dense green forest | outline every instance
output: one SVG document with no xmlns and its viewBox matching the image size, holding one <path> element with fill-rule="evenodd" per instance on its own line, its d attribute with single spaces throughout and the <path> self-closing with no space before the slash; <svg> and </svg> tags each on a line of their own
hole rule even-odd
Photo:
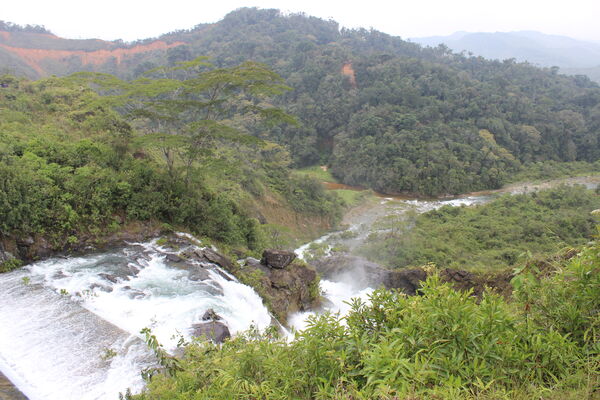
<svg viewBox="0 0 600 400">
<path fill-rule="evenodd" d="M 598 340 L 600 332 L 600 301 L 599 246 L 594 244 L 572 259 L 543 272 L 541 280 L 535 263 L 521 271 L 513 280 L 514 291 L 511 302 L 488 292 L 481 299 L 456 291 L 433 275 L 423 286 L 421 296 L 408 297 L 400 292 L 380 290 L 370 296 L 370 305 L 354 299 L 351 311 L 344 321 L 338 316 L 327 314 L 313 318 L 309 328 L 290 343 L 275 336 L 251 331 L 219 346 L 204 342 L 196 342 L 187 347 L 183 359 L 175 363 L 165 358 L 166 371 L 151 378 L 146 392 L 133 398 L 143 400 L 163 399 L 387 399 L 535 399 L 561 400 L 592 399 L 597 397 L 600 372 L 600 349 Z"/>
<path fill-rule="evenodd" d="M 255 120 L 277 122 L 273 116 L 289 118 L 276 109 L 253 104 L 251 99 L 274 95 L 281 89 L 278 76 L 262 66 L 249 64 L 230 69 L 215 69 L 201 61 L 201 71 L 177 70 L 188 73 L 188 80 L 147 78 L 127 83 L 108 75 L 45 79 L 34 82 L 5 75 L 0 78 L 0 238 L 22 238 L 32 235 L 44 237 L 58 250 L 76 243 L 82 238 L 99 237 L 124 229 L 131 221 L 146 221 L 161 224 L 169 229 L 182 228 L 226 244 L 258 250 L 267 245 L 268 238 L 257 218 L 267 223 L 268 216 L 258 214 L 256 205 L 267 195 L 277 200 L 288 213 L 316 217 L 332 226 L 340 216 L 341 200 L 325 192 L 319 183 L 307 177 L 290 173 L 288 152 L 278 145 L 253 138 L 237 128 L 231 119 L 252 113 Z M 198 105 L 215 84 L 224 89 L 203 106 L 210 116 L 186 118 L 191 103 Z M 179 98 L 172 93 L 177 87 L 184 97 Z M 219 110 L 225 101 L 229 106 L 226 113 Z M 88 87 L 93 81 L 101 96 Z M 243 96 L 244 107 L 233 108 Z"/>
<path fill-rule="evenodd" d="M 600 208 L 600 196 L 582 185 L 564 186 L 526 194 L 511 195 L 507 194 L 484 205 L 455 207 L 447 206 L 418 215 L 409 211 L 405 214 L 385 216 L 378 223 L 381 231 L 371 234 L 358 251 L 370 259 L 395 268 L 421 265 L 431 262 L 440 267 L 451 267 L 484 271 L 505 269 L 526 261 L 528 257 L 548 256 L 564 247 L 580 246 L 588 242 L 596 232 L 595 219 L 589 212 Z"/>
<path fill-rule="evenodd" d="M 87 72 L 35 80 L 0 74 L 0 243 L 48 241 L 53 251 L 75 249 L 79 243 L 99 241 L 136 223 L 164 231 L 187 230 L 237 256 L 257 255 L 265 246 L 282 244 L 310 229 L 309 220 L 324 230 L 339 223 L 345 200 L 325 190 L 318 180 L 292 169 L 327 164 L 329 173 L 343 183 L 373 188 L 379 192 L 441 195 L 493 188 L 516 179 L 538 179 L 600 170 L 600 87 L 583 76 L 569 77 L 512 60 L 492 61 L 453 53 L 444 47 L 426 48 L 370 29 L 340 29 L 337 23 L 299 14 L 285 15 L 276 10 L 239 9 L 219 22 L 160 36 L 163 46 L 84 66 L 76 55 L 34 64 L 32 72 L 51 66 L 62 75 L 77 69 Z M 591 399 L 598 394 L 600 370 L 600 244 L 590 241 L 598 231 L 591 210 L 600 209 L 599 194 L 576 185 L 534 193 L 501 197 L 483 206 L 445 207 L 420 215 L 387 216 L 360 251 L 374 260 L 395 268 L 429 263 L 473 270 L 515 268 L 512 298 L 506 299 L 490 292 L 479 298 L 442 283 L 433 266 L 418 296 L 409 297 L 399 291 L 375 290 L 368 303 L 355 299 L 346 318 L 326 313 L 312 318 L 308 329 L 289 342 L 272 329 L 260 333 L 253 329 L 217 345 L 198 340 L 186 347 L 181 358 L 170 357 L 146 329 L 148 343 L 163 364 L 142 394 L 122 397 L 141 399 L 502 399 Z M 49 34 L 40 26 L 21 27 L 0 21 L 0 29 L 12 32 L 0 40 L 18 40 L 34 49 L 37 34 Z M 545 257 L 566 246 L 578 246 L 578 256 L 541 270 L 530 256 Z M 46 37 L 45 47 L 57 42 L 68 52 L 90 43 Z M 90 51 L 119 49 L 122 43 L 97 41 Z M 14 259 L 0 265 L 0 273 L 19 266 Z M 0 58 L 17 62 L 4 46 Z M 156 42 L 150 39 L 126 45 L 123 49 Z"/>
<path fill-rule="evenodd" d="M 347 184 L 367 186 L 382 192 L 410 192 L 432 195 L 464 192 L 478 189 L 499 187 L 524 164 L 539 161 L 597 161 L 599 154 L 598 135 L 600 127 L 600 88 L 584 76 L 570 77 L 557 75 L 555 71 L 509 60 L 502 62 L 455 54 L 443 47 L 425 48 L 376 31 L 339 29 L 337 23 L 299 15 L 282 16 L 277 10 L 242 9 L 232 13 L 216 24 L 166 35 L 162 38 L 185 41 L 187 45 L 170 50 L 172 60 L 197 54 L 210 55 L 218 65 L 227 65 L 249 59 L 265 62 L 279 72 L 294 91 L 287 93 L 277 102 L 301 120 L 302 125 L 282 127 L 269 132 L 269 137 L 289 146 L 296 165 L 329 164 L 334 175 Z"/>
<path fill-rule="evenodd" d="M 298 118 L 299 125 L 281 125 L 270 129 L 248 128 L 253 135 L 288 147 L 295 167 L 327 163 L 336 177 L 346 184 L 366 186 L 385 193 L 404 192 L 429 195 L 452 194 L 490 188 L 497 188 L 530 163 L 553 161 L 595 162 L 600 155 L 600 87 L 583 76 L 569 77 L 557 74 L 556 69 L 542 69 L 513 60 L 497 61 L 453 53 L 446 47 L 427 48 L 374 30 L 340 28 L 336 22 L 299 14 L 283 15 L 280 11 L 245 8 L 234 11 L 217 23 L 207 24 L 122 46 L 124 51 L 138 45 L 150 45 L 157 40 L 169 47 L 109 60 L 99 64 L 83 64 L 76 54 L 69 58 L 41 60 L 38 66 L 62 75 L 75 70 L 91 70 L 116 74 L 125 79 L 135 78 L 156 67 L 208 56 L 217 67 L 233 67 L 248 60 L 264 63 L 281 75 L 292 89 L 272 102 Z M 66 39 L 43 40 L 44 49 L 72 47 Z M 101 45 L 112 50 L 119 43 L 105 42 L 90 47 L 91 52 Z M 28 36 L 26 47 L 35 48 L 35 40 Z M 92 44 L 80 40 L 78 49 Z"/>
</svg>

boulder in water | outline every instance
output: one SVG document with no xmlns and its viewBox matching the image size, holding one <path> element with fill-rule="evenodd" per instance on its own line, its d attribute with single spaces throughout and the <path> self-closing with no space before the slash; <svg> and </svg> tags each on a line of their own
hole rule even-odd
<svg viewBox="0 0 600 400">
<path fill-rule="evenodd" d="M 178 263 L 183 261 L 183 259 L 177 255 L 176 254 L 172 254 L 168 253 L 170 254 L 166 254 L 166 260 L 174 263 Z"/>
<path fill-rule="evenodd" d="M 92 291 L 97 288 L 105 292 L 109 292 L 109 293 L 113 291 L 113 288 L 109 286 L 102 285 L 95 283 L 94 283 L 90 285 L 90 290 L 92 290 Z"/>
<path fill-rule="evenodd" d="M 198 323 L 192 325 L 192 336 L 197 337 L 205 337 L 211 340 L 215 343 L 223 343 L 226 339 L 231 337 L 230 332 L 228 328 L 224 323 L 217 321 L 209 321 L 211 322 Z"/>
<path fill-rule="evenodd" d="M 110 274 L 106 273 L 100 273 L 97 275 L 101 277 L 104 279 L 113 283 L 117 283 L 118 279 L 115 275 Z"/>
<path fill-rule="evenodd" d="M 232 281 L 233 279 L 228 275 L 222 271 L 218 269 L 215 269 L 213 270 L 227 281 Z"/>
<path fill-rule="evenodd" d="M 210 275 L 209 271 L 201 267 L 190 268 L 188 275 L 188 279 L 192 281 L 202 281 L 210 279 Z"/>
<path fill-rule="evenodd" d="M 202 321 L 215 321 L 223 319 L 211 308 L 204 313 L 202 317 L 201 316 Z"/>
<path fill-rule="evenodd" d="M 228 271 L 234 271 L 234 265 L 231 260 L 224 256 L 210 249 L 206 248 L 201 250 L 202 257 L 210 262 L 218 265 Z M 230 278 L 226 278 L 230 280 Z"/>
<path fill-rule="evenodd" d="M 136 299 L 145 297 L 146 295 L 143 291 L 136 289 L 130 287 L 132 286 L 124 286 L 122 289 L 126 291 L 127 291 L 128 297 L 132 299 Z"/>
<path fill-rule="evenodd" d="M 287 266 L 296 258 L 296 254 L 290 251 L 270 249 L 266 249 L 263 253 L 261 263 L 269 267 L 277 269 L 283 269 Z"/>
</svg>

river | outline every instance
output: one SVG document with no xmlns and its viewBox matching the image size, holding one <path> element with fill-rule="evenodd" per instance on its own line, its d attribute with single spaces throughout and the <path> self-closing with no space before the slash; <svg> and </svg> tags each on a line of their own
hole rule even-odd
<svg viewBox="0 0 600 400">
<path fill-rule="evenodd" d="M 210 279 L 198 281 L 188 271 L 171 267 L 164 261 L 170 251 L 153 242 L 135 244 L 109 252 L 81 257 L 48 259 L 0 276 L 0 370 L 31 400 L 59 400 L 115 399 L 129 387 L 135 394 L 145 385 L 139 372 L 155 363 L 153 357 L 141 339 L 140 330 L 148 326 L 167 350 L 174 351 L 180 338 L 190 340 L 190 325 L 200 321 L 202 314 L 210 307 L 222 317 L 232 334 L 248 329 L 252 324 L 262 330 L 271 324 L 271 316 L 254 290 L 240 283 L 217 266 L 211 264 Z"/>
<path fill-rule="evenodd" d="M 583 177 L 565 178 L 533 183 L 529 182 L 507 185 L 501 189 L 470 193 L 451 198 L 441 199 L 418 199 L 401 196 L 388 196 L 377 193 L 370 199 L 363 204 L 348 211 L 343 218 L 342 225 L 347 227 L 343 230 L 329 233 L 296 249 L 296 253 L 299 258 L 310 260 L 311 252 L 316 253 L 320 256 L 329 256 L 334 247 L 346 249 L 342 251 L 351 254 L 353 250 L 362 244 L 371 233 L 380 232 L 389 225 L 381 222 L 387 218 L 393 218 L 402 219 L 403 215 L 409 211 L 418 214 L 442 207 L 446 205 L 455 206 L 469 206 L 486 203 L 500 195 L 526 193 L 553 187 L 563 184 L 573 185 L 577 184 L 584 185 L 589 189 L 595 189 L 600 183 L 600 176 L 585 176 Z M 353 298 L 360 298 L 366 300 L 374 288 L 368 286 L 359 278 L 361 274 L 360 267 L 354 264 L 352 268 L 354 276 L 340 275 L 331 280 L 322 279 L 321 288 L 325 295 L 330 301 L 324 310 L 345 315 L 349 309 L 348 302 Z M 289 325 L 296 329 L 305 329 L 307 317 L 315 313 L 309 312 L 292 315 L 289 320 Z M 333 190 L 340 189 L 360 191 L 364 188 L 335 184 L 325 186 Z"/>
<path fill-rule="evenodd" d="M 161 247 L 155 240 L 147 243 L 133 243 L 126 247 L 103 253 L 69 258 L 50 258 L 0 276 L 0 370 L 31 400 L 70 400 L 115 399 L 129 387 L 135 394 L 144 387 L 139 371 L 155 364 L 154 358 L 141 339 L 140 330 L 148 326 L 168 351 L 175 351 L 179 339 L 190 340 L 190 327 L 211 307 L 221 316 L 233 334 L 255 326 L 261 329 L 271 325 L 271 316 L 255 291 L 234 279 L 215 265 L 211 265 L 210 279 L 203 281 L 195 280 L 188 270 L 177 269 L 166 262 L 166 255 L 177 251 Z M 347 230 L 330 233 L 297 249 L 296 254 L 303 259 L 311 245 L 322 243 L 325 253 L 334 243 L 351 249 L 380 227 L 377 222 L 387 216 L 400 216 L 409 210 L 419 213 L 446 205 L 471 205 L 486 202 L 499 193 L 518 193 L 563 183 L 581 183 L 594 188 L 600 181 L 600 177 L 571 179 L 533 185 L 514 185 L 500 191 L 470 194 L 450 199 L 434 200 L 376 197 L 347 213 L 344 219 Z M 349 309 L 348 301 L 353 297 L 367 299 L 373 288 L 359 284 L 352 276 L 321 281 L 321 289 L 328 300 L 326 310 L 346 314 Z M 290 317 L 288 325 L 301 330 L 306 326 L 306 319 L 312 313 L 299 313 Z M 19 399 L 16 394 L 8 399 Z"/>
</svg>

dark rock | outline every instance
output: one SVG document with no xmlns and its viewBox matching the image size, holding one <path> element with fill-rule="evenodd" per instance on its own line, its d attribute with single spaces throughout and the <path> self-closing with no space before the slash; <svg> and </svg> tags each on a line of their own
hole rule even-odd
<svg viewBox="0 0 600 400">
<path fill-rule="evenodd" d="M 216 343 L 223 343 L 226 339 L 231 337 L 230 332 L 228 328 L 224 323 L 217 321 L 211 321 L 209 322 L 193 324 L 192 327 L 192 336 L 197 337 L 205 337 L 211 340 Z"/>
<path fill-rule="evenodd" d="M 113 288 L 109 286 L 102 285 L 95 283 L 91 285 L 90 286 L 90 290 L 93 290 L 97 288 L 105 292 L 107 292 L 109 293 L 113 291 Z"/>
<path fill-rule="evenodd" d="M 67 276 L 62 270 L 58 270 L 60 271 L 55 272 L 52 277 L 54 279 L 62 279 L 67 277 Z"/>
<path fill-rule="evenodd" d="M 136 289 L 131 289 L 128 293 L 128 297 L 132 299 L 137 299 L 145 297 L 146 295 L 144 292 Z"/>
<path fill-rule="evenodd" d="M 118 278 L 114 275 L 106 273 L 100 273 L 97 275 L 101 277 L 104 279 L 113 283 L 117 283 L 118 282 Z"/>
<path fill-rule="evenodd" d="M 473 280 L 473 274 L 467 271 L 447 268 L 442 271 L 441 275 L 443 280 L 449 282 L 464 282 Z"/>
<path fill-rule="evenodd" d="M 35 258 L 46 258 L 52 256 L 55 252 L 52 246 L 48 242 L 45 238 L 41 237 L 37 237 L 37 239 L 31 247 L 31 252 L 35 254 Z"/>
<path fill-rule="evenodd" d="M 252 279 L 254 287 L 270 305 L 270 309 L 280 321 L 285 321 L 291 313 L 316 309 L 320 306 L 321 297 L 315 287 L 318 283 L 318 277 L 315 270 L 300 260 L 295 260 L 284 269 L 275 269 L 267 267 L 254 259 L 248 258 L 240 273 L 254 275 Z"/>
<path fill-rule="evenodd" d="M 472 273 L 468 271 L 446 268 L 440 272 L 440 279 L 444 282 L 450 283 L 455 290 L 466 291 L 471 290 L 473 295 L 480 298 L 487 288 L 507 298 L 512 294 L 512 288 L 511 281 L 514 276 L 510 270 L 494 273 Z"/>
<path fill-rule="evenodd" d="M 7 261 L 11 260 L 15 258 L 12 253 L 8 252 L 9 251 L 4 251 L 2 247 L 0 247 L 0 264 L 1 264 Z"/>
<path fill-rule="evenodd" d="M 233 262 L 226 257 L 210 249 L 206 248 L 201 250 L 201 256 L 205 259 L 210 262 L 218 265 L 228 271 L 233 271 L 235 268 Z"/>
<path fill-rule="evenodd" d="M 293 275 L 289 272 L 285 270 L 273 270 L 269 276 L 271 283 L 272 287 L 279 289 L 288 289 L 293 287 L 295 280 Z"/>
<path fill-rule="evenodd" d="M 130 273 L 134 276 L 136 276 L 140 271 L 140 269 L 134 266 L 130 265 L 128 267 Z"/>
<path fill-rule="evenodd" d="M 263 253 L 261 263 L 268 266 L 272 268 L 281 269 L 285 268 L 287 266 L 296 258 L 296 254 L 294 252 L 282 250 L 266 249 Z"/>
<path fill-rule="evenodd" d="M 24 396 L 10 380 L 0 372 L 0 400 L 28 400 L 28 398 Z"/>
<path fill-rule="evenodd" d="M 388 271 L 387 275 L 383 283 L 386 288 L 391 289 L 399 289 L 407 295 L 415 295 L 420 287 L 422 282 L 427 279 L 427 274 L 423 269 L 417 268 L 412 269 L 400 269 Z"/>
<path fill-rule="evenodd" d="M 213 270 L 227 281 L 232 281 L 233 279 L 228 275 L 219 269 L 215 269 Z"/>
<path fill-rule="evenodd" d="M 198 266 L 194 266 L 194 268 L 190 268 L 189 271 L 188 275 L 188 279 L 192 281 L 202 281 L 210 279 L 210 275 L 209 271 L 203 268 Z"/>
<path fill-rule="evenodd" d="M 183 259 L 177 255 L 173 254 L 166 254 L 166 260 L 174 263 L 178 263 L 183 261 Z"/>
<path fill-rule="evenodd" d="M 267 224 L 268 222 L 267 218 L 261 213 L 259 211 L 257 216 L 256 216 L 260 224 L 263 225 Z"/>
<path fill-rule="evenodd" d="M 201 316 L 202 321 L 215 321 L 223 319 L 211 308 L 204 313 L 202 317 Z"/>
<path fill-rule="evenodd" d="M 142 291 L 137 289 L 131 288 L 132 287 L 127 285 L 122 288 L 123 290 L 128 292 L 128 297 L 132 299 L 142 298 L 146 296 L 146 294 Z"/>
</svg>

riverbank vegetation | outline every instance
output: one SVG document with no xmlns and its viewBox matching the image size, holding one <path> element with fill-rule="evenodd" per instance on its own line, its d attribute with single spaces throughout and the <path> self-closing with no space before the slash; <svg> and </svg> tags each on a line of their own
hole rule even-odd
<svg viewBox="0 0 600 400">
<path fill-rule="evenodd" d="M 433 275 L 423 285 L 420 296 L 407 297 L 399 292 L 379 290 L 372 294 L 370 305 L 355 299 L 344 324 L 339 316 L 327 314 L 313 318 L 309 327 L 290 343 L 267 334 L 251 331 L 219 346 L 200 342 L 189 345 L 179 365 L 180 370 L 153 376 L 143 394 L 133 397 L 138 400 L 227 398 L 232 399 L 398 399 L 421 398 L 460 399 L 524 399 L 541 398 L 552 400 L 595 398 L 600 384 L 600 316 L 597 311 L 600 306 L 600 246 L 596 243 L 582 249 L 579 255 L 540 274 L 533 263 L 521 270 L 513 280 L 514 292 L 511 301 L 489 293 L 479 300 L 468 293 L 456 291 Z"/>
<path fill-rule="evenodd" d="M 600 196 L 582 185 L 569 186 L 563 185 L 556 188 L 526 194 L 504 195 L 486 204 L 466 207 L 445 206 L 422 214 L 409 213 L 384 217 L 379 223 L 381 231 L 372 234 L 358 252 L 373 260 L 394 268 L 420 265 L 432 262 L 437 266 L 486 271 L 504 269 L 525 261 L 529 257 L 545 256 L 565 247 L 579 246 L 591 240 L 595 230 L 595 217 L 589 213 L 600 207 Z"/>
<path fill-rule="evenodd" d="M 507 181 L 516 183 L 521 182 L 534 182 L 561 178 L 566 177 L 588 176 L 600 174 L 600 162 L 596 161 L 592 163 L 583 161 L 575 162 L 566 162 L 546 161 L 526 164 L 520 171 L 510 177 Z"/>
<path fill-rule="evenodd" d="M 229 70 L 216 70 L 202 63 L 202 71 L 175 70 L 188 73 L 200 87 L 184 89 L 184 80 L 147 78 L 127 84 L 107 75 L 100 77 L 81 76 L 66 78 L 51 78 L 34 82 L 6 75 L 1 77 L 0 102 L 0 238 L 44 237 L 57 250 L 76 244 L 81 238 L 98 237 L 120 230 L 130 221 L 154 221 L 170 229 L 184 229 L 224 244 L 260 250 L 270 241 L 259 222 L 268 223 L 268 215 L 259 214 L 257 204 L 268 196 L 290 214 L 318 220 L 325 227 L 333 225 L 340 218 L 342 201 L 324 190 L 318 181 L 290 173 L 288 152 L 280 146 L 248 135 L 229 120 L 252 113 L 266 116 L 265 121 L 279 122 L 276 118 L 289 118 L 275 108 L 245 103 L 245 108 L 220 110 L 223 103 L 234 104 L 242 96 L 247 103 L 253 94 L 263 101 L 278 93 L 279 78 L 267 69 L 257 65 L 245 65 Z M 221 96 L 202 108 L 212 116 L 185 120 L 192 102 L 201 103 L 211 87 L 221 83 L 226 87 Z M 177 87 L 187 98 L 176 98 L 169 94 Z M 87 86 L 92 81 L 101 96 Z M 253 124 L 261 118 L 253 116 Z"/>
</svg>

